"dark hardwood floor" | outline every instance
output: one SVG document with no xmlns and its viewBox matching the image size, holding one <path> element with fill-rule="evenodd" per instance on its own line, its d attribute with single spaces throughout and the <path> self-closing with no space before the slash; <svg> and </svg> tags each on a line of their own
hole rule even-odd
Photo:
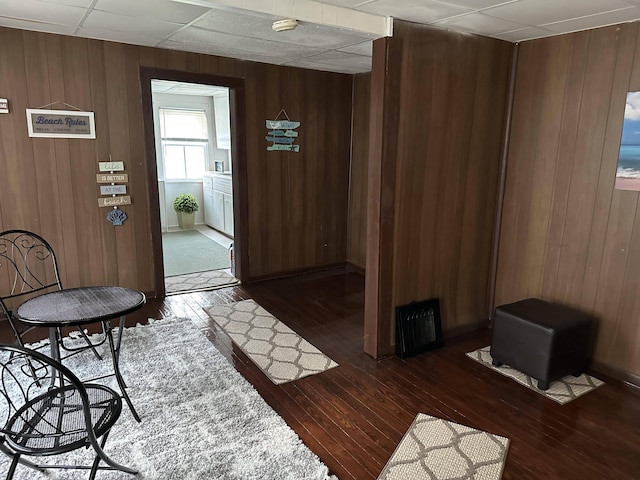
<svg viewBox="0 0 640 480">
<path fill-rule="evenodd" d="M 610 479 L 625 480 L 640 479 L 640 391 L 597 373 L 606 385 L 568 404 L 561 406 L 465 357 L 465 352 L 490 344 L 490 330 L 485 330 L 448 340 L 443 348 L 404 360 L 393 356 L 376 362 L 362 352 L 364 277 L 357 273 L 327 272 L 322 274 L 302 276 L 210 291 L 171 296 L 161 300 L 150 300 L 145 307 L 128 318 L 128 323 L 143 322 L 148 318 L 179 317 L 191 320 L 250 382 L 340 480 L 362 480 L 375 479 L 416 415 L 421 412 L 508 437 L 511 441 L 503 479 Z M 205 314 L 203 307 L 252 298 L 341 365 L 336 369 L 276 387 Z M 9 332 L 3 327 L 3 337 Z"/>
</svg>

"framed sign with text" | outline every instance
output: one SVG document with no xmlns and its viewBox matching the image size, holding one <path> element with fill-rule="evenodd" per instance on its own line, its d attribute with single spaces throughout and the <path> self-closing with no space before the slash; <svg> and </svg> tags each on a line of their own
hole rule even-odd
<svg viewBox="0 0 640 480">
<path fill-rule="evenodd" d="M 70 138 L 79 138 L 92 139 L 96 138 L 95 129 L 94 112 L 55 110 L 31 109 L 26 109 L 27 122 L 29 137 Z"/>
</svg>

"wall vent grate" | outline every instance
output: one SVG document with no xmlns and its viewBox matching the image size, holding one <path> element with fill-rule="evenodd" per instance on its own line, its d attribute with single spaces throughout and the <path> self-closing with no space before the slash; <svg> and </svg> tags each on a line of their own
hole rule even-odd
<svg viewBox="0 0 640 480">
<path fill-rule="evenodd" d="M 418 302 L 413 302 L 409 304 L 396 307 L 396 354 L 402 358 L 409 357 L 439 347 L 443 345 L 442 331 L 439 304 L 439 300 L 436 298 Z"/>
</svg>

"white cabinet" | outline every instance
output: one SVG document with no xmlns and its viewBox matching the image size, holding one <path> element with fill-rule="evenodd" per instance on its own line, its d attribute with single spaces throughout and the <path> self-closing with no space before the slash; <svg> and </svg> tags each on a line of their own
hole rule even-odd
<svg viewBox="0 0 640 480">
<path fill-rule="evenodd" d="M 225 193 L 223 196 L 224 223 L 223 231 L 229 235 L 233 237 L 233 197 L 230 195 Z"/>
<path fill-rule="evenodd" d="M 211 173 L 213 174 L 206 174 L 203 181 L 204 195 L 204 215 L 206 224 L 232 237 L 233 237 L 233 207 L 232 184 L 230 175 Z"/>
<path fill-rule="evenodd" d="M 213 203 L 212 222 L 211 226 L 219 230 L 224 231 L 224 227 L 225 223 L 224 218 L 224 194 L 216 190 L 213 190 Z"/>
<path fill-rule="evenodd" d="M 213 198 L 212 177 L 204 177 L 203 182 L 203 206 L 204 220 L 207 225 L 213 226 L 213 214 L 214 210 L 213 205 Z"/>
</svg>

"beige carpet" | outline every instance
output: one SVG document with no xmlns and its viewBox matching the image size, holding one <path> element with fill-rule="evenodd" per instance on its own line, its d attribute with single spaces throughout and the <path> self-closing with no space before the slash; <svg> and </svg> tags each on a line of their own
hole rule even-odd
<svg viewBox="0 0 640 480">
<path fill-rule="evenodd" d="M 165 286 L 167 294 L 180 293 L 191 291 L 199 291 L 215 289 L 239 284 L 239 280 L 223 270 L 212 270 L 187 274 L 165 277 Z"/>
<path fill-rule="evenodd" d="M 380 480 L 499 480 L 502 476 L 510 439 L 424 414 L 419 413 L 377 479 Z"/>
<path fill-rule="evenodd" d="M 253 300 L 245 300 L 240 302 L 209 307 L 205 311 L 233 340 L 252 361 L 276 384 L 284 383 L 325 371 L 339 365 L 332 360 L 277 319 Z"/>
<path fill-rule="evenodd" d="M 565 404 L 587 393 L 604 384 L 601 380 L 586 374 L 576 377 L 569 375 L 557 381 L 550 383 L 549 389 L 545 391 L 537 388 L 537 380 L 507 365 L 496 367 L 492 365 L 492 359 L 490 353 L 490 347 L 489 346 L 470 352 L 466 353 L 467 356 L 487 367 L 512 379 L 544 396 L 561 404 Z"/>
</svg>

